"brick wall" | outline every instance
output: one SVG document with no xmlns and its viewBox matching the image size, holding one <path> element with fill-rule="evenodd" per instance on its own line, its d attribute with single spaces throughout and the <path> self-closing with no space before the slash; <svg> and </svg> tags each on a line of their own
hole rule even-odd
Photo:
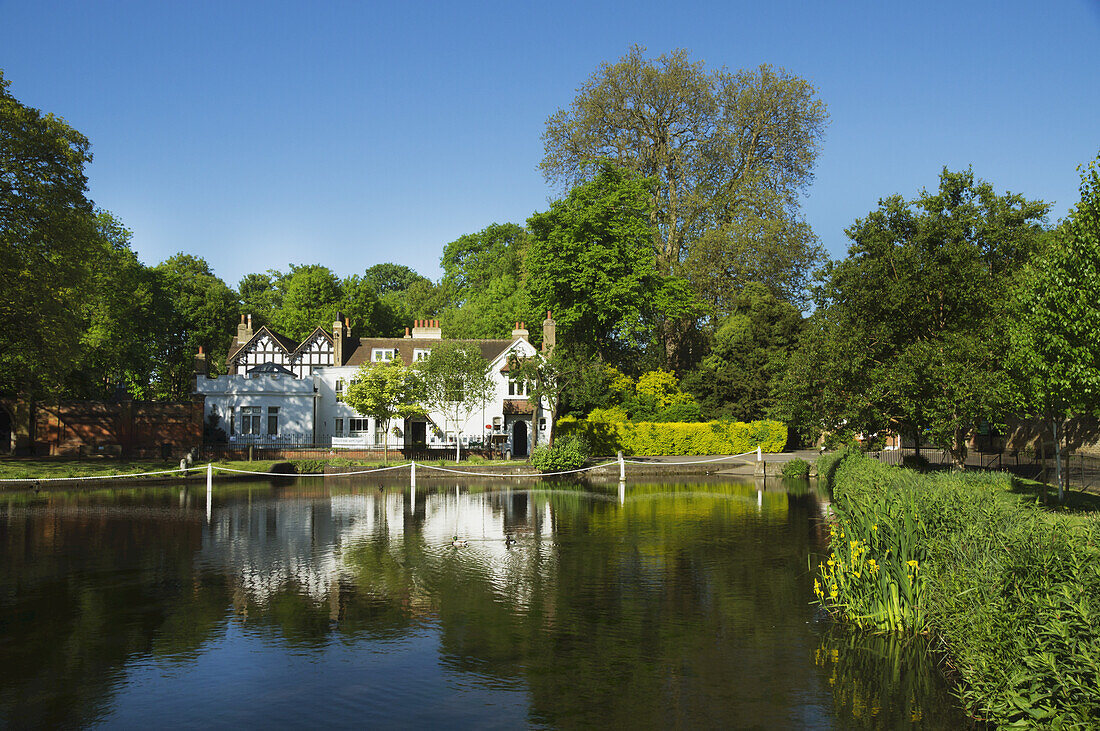
<svg viewBox="0 0 1100 731">
<path fill-rule="evenodd" d="M 130 457 L 177 458 L 192 448 L 202 446 L 204 398 L 198 397 L 188 402 L 142 402 L 130 401 L 116 402 L 70 401 L 53 404 L 38 404 L 35 416 L 35 454 L 42 455 L 76 456 L 94 454 L 112 454 Z"/>
</svg>

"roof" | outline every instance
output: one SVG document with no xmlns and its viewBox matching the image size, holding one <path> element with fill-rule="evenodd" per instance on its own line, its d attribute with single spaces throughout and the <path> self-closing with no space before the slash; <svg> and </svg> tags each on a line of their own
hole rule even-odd
<svg viewBox="0 0 1100 731">
<path fill-rule="evenodd" d="M 280 365 L 270 362 L 266 362 L 248 370 L 247 375 L 260 374 L 277 374 L 293 376 L 295 375 L 292 371 Z"/>
<path fill-rule="evenodd" d="M 356 366 L 371 362 L 371 351 L 376 348 L 395 349 L 403 364 L 410 365 L 414 362 L 414 349 L 430 350 L 444 342 L 451 342 L 463 345 L 472 345 L 478 348 L 482 356 L 491 363 L 516 341 L 510 340 L 441 339 L 431 338 L 405 338 L 361 338 L 343 365 Z"/>
<path fill-rule="evenodd" d="M 232 360 L 237 353 L 250 344 L 258 340 L 261 336 L 266 335 L 275 341 L 285 350 L 287 354 L 292 354 L 299 346 L 290 338 L 282 334 L 271 330 L 268 326 L 264 325 L 257 329 L 251 338 L 245 342 L 239 343 L 235 336 L 231 342 L 227 358 L 228 361 Z M 316 330 L 309 334 L 304 342 L 308 341 L 316 331 Z"/>
<path fill-rule="evenodd" d="M 505 399 L 503 403 L 503 414 L 508 415 L 530 415 L 534 413 L 534 408 L 530 401 L 526 400 L 512 399 Z"/>
</svg>

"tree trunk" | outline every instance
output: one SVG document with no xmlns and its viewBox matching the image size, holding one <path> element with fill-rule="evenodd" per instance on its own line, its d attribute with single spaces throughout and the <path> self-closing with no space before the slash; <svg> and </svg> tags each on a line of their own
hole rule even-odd
<svg viewBox="0 0 1100 731">
<path fill-rule="evenodd" d="M 461 439 L 462 431 L 456 431 L 456 464 L 460 461 L 461 455 Z"/>
<path fill-rule="evenodd" d="M 1052 417 L 1052 428 L 1055 450 L 1055 456 L 1056 468 L 1055 472 L 1058 489 L 1058 502 L 1061 506 L 1064 502 L 1063 477 L 1061 453 L 1061 437 L 1059 431 L 1059 419 Z"/>
<path fill-rule="evenodd" d="M 954 471 L 961 471 L 965 469 L 967 451 L 966 438 L 968 434 L 968 430 L 962 429 L 956 429 L 952 441 L 951 454 Z"/>
</svg>

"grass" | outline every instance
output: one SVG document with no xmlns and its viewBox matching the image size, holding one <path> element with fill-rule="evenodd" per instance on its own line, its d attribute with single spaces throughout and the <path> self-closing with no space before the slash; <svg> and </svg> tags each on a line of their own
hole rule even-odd
<svg viewBox="0 0 1100 731">
<path fill-rule="evenodd" d="M 929 635 L 945 652 L 958 679 L 958 694 L 969 713 L 996 726 L 1094 727 L 1100 724 L 1100 516 L 1091 497 L 1080 493 L 1078 502 L 1051 511 L 1039 503 L 1042 487 L 1002 473 L 919 473 L 891 467 L 854 454 L 828 455 L 819 461 L 819 474 L 832 493 L 837 519 L 830 540 L 830 557 L 819 570 L 817 589 L 820 602 L 837 618 L 870 632 Z"/>
</svg>

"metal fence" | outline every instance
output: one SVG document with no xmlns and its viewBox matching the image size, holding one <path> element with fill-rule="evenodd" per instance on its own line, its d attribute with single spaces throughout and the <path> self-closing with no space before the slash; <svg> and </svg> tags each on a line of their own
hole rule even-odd
<svg viewBox="0 0 1100 731">
<path fill-rule="evenodd" d="M 390 459 L 400 458 L 405 460 L 426 461 L 455 460 L 455 444 L 427 445 L 409 445 L 391 444 L 387 450 L 381 445 L 368 445 L 360 447 L 343 447 L 335 448 L 330 445 L 311 442 L 275 441 L 256 440 L 249 442 L 219 443 L 205 444 L 201 450 L 201 459 L 216 460 L 328 459 L 335 456 L 358 459 L 383 459 L 387 454 Z M 463 445 L 460 458 L 464 460 L 471 456 L 500 459 L 504 456 L 502 450 L 498 447 L 492 449 L 482 446 L 467 447 Z"/>
<path fill-rule="evenodd" d="M 1005 471 L 1029 479 L 1037 480 L 1050 484 L 1055 482 L 1056 467 L 1052 446 L 1038 451 L 1029 449 L 997 452 L 969 450 L 966 462 L 967 468 Z M 1068 477 L 1068 484 L 1075 489 L 1100 489 L 1100 456 L 1076 452 L 1065 452 L 1063 456 L 1063 471 Z M 943 449 L 923 447 L 919 451 L 914 448 L 905 448 L 868 452 L 869 456 L 891 465 L 911 465 L 923 458 L 930 467 L 947 469 L 952 466 L 950 453 Z"/>
</svg>

